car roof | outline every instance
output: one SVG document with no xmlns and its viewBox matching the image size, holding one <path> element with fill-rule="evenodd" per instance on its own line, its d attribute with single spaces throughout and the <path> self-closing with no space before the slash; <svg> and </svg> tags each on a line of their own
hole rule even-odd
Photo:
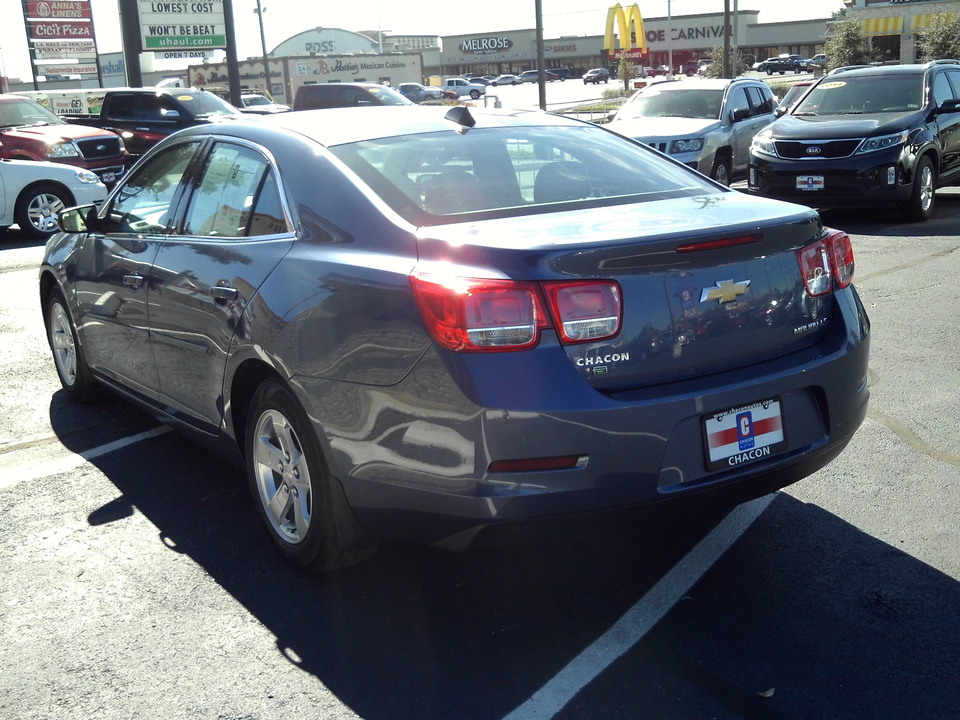
<svg viewBox="0 0 960 720">
<path fill-rule="evenodd" d="M 278 128 L 301 135 L 327 147 L 359 141 L 412 134 L 463 130 L 461 126 L 445 117 L 452 112 L 451 107 L 405 105 L 335 108 L 296 111 L 269 116 L 247 121 L 241 120 L 227 124 L 205 125 L 181 131 L 180 136 L 215 134 L 245 136 L 255 136 L 258 128 Z M 585 126 L 590 124 L 557 115 L 528 110 L 514 110 L 476 109 L 466 110 L 476 122 L 476 128 L 504 127 Z"/>
<path fill-rule="evenodd" d="M 648 85 L 646 89 L 655 89 L 665 91 L 680 91 L 692 89 L 701 89 L 724 90 L 732 84 L 737 83 L 763 84 L 762 81 L 745 78 L 729 79 L 695 78 L 691 79 L 659 82 Z"/>
<path fill-rule="evenodd" d="M 849 66 L 849 69 L 843 67 L 834 69 L 828 76 L 833 76 L 841 74 L 845 77 L 851 76 L 856 77 L 882 74 L 883 75 L 896 75 L 923 74 L 927 66 L 915 64 L 906 64 L 904 65 Z"/>
</svg>

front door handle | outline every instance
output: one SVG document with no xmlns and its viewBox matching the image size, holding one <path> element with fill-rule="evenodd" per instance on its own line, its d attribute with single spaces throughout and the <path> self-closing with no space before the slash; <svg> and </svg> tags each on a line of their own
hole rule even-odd
<svg viewBox="0 0 960 720">
<path fill-rule="evenodd" d="M 136 273 L 123 276 L 123 283 L 131 288 L 136 289 L 140 287 L 144 281 L 144 277 L 137 273 Z"/>
</svg>

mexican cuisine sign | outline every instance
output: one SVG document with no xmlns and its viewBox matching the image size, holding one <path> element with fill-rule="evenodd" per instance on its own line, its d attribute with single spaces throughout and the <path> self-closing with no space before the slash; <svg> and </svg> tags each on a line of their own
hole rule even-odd
<svg viewBox="0 0 960 720">
<path fill-rule="evenodd" d="M 226 47 L 226 33 L 222 0 L 190 0 L 182 1 L 138 0 L 138 7 L 143 51 L 150 51 L 218 49 Z"/>
</svg>

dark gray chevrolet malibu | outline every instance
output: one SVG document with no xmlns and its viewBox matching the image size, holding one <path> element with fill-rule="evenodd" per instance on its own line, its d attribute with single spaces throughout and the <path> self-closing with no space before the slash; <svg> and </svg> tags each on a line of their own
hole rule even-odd
<svg viewBox="0 0 960 720">
<path fill-rule="evenodd" d="M 613 510 L 701 496 L 741 500 L 790 484 L 823 467 L 843 450 L 866 413 L 869 322 L 853 285 L 854 252 L 847 234 L 823 227 L 815 210 L 732 191 L 638 143 L 591 124 L 543 113 L 436 107 L 372 107 L 298 112 L 184 130 L 168 138 L 146 155 L 100 206 L 67 210 L 48 245 L 40 273 L 40 297 L 56 368 L 69 396 L 87 401 L 107 387 L 244 464 L 257 508 L 282 555 L 311 571 L 334 568 L 364 558 L 379 539 L 397 539 L 466 548 L 482 528 Z"/>
</svg>

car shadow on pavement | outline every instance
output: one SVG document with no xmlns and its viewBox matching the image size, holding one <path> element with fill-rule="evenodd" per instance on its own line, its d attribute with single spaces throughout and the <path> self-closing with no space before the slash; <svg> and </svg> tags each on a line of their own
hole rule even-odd
<svg viewBox="0 0 960 720">
<path fill-rule="evenodd" d="M 500 718 L 517 707 L 616 622 L 720 519 L 716 511 L 629 514 L 598 532 L 555 542 L 525 542 L 520 530 L 506 544 L 460 554 L 420 547 L 384 546 L 367 562 L 324 576 L 307 576 L 285 564 L 270 546 L 251 500 L 241 472 L 172 432 L 92 460 L 120 493 L 88 516 L 91 526 L 112 522 L 133 507 L 158 529 L 164 546 L 191 559 L 276 637 L 276 651 L 301 671 L 313 675 L 343 703 L 366 720 Z M 960 704 L 960 660 L 960 585 L 948 576 L 821 509 L 780 493 L 761 518 L 644 640 L 575 698 L 557 717 L 786 718 L 945 717 Z M 96 405 L 71 412 L 55 401 L 50 416 L 57 433 L 84 419 L 104 421 Z M 756 693 L 776 683 L 777 695 L 760 705 Z M 62 439 L 69 448 L 74 436 L 65 432 Z"/>
<path fill-rule="evenodd" d="M 904 221 L 896 208 L 862 208 L 841 210 L 837 209 L 821 210 L 821 217 L 824 224 L 851 233 L 880 236 L 935 237 L 957 238 L 957 226 L 960 221 L 960 188 L 950 188 L 936 192 L 936 206 L 930 219 L 924 222 L 912 222 Z"/>
</svg>

